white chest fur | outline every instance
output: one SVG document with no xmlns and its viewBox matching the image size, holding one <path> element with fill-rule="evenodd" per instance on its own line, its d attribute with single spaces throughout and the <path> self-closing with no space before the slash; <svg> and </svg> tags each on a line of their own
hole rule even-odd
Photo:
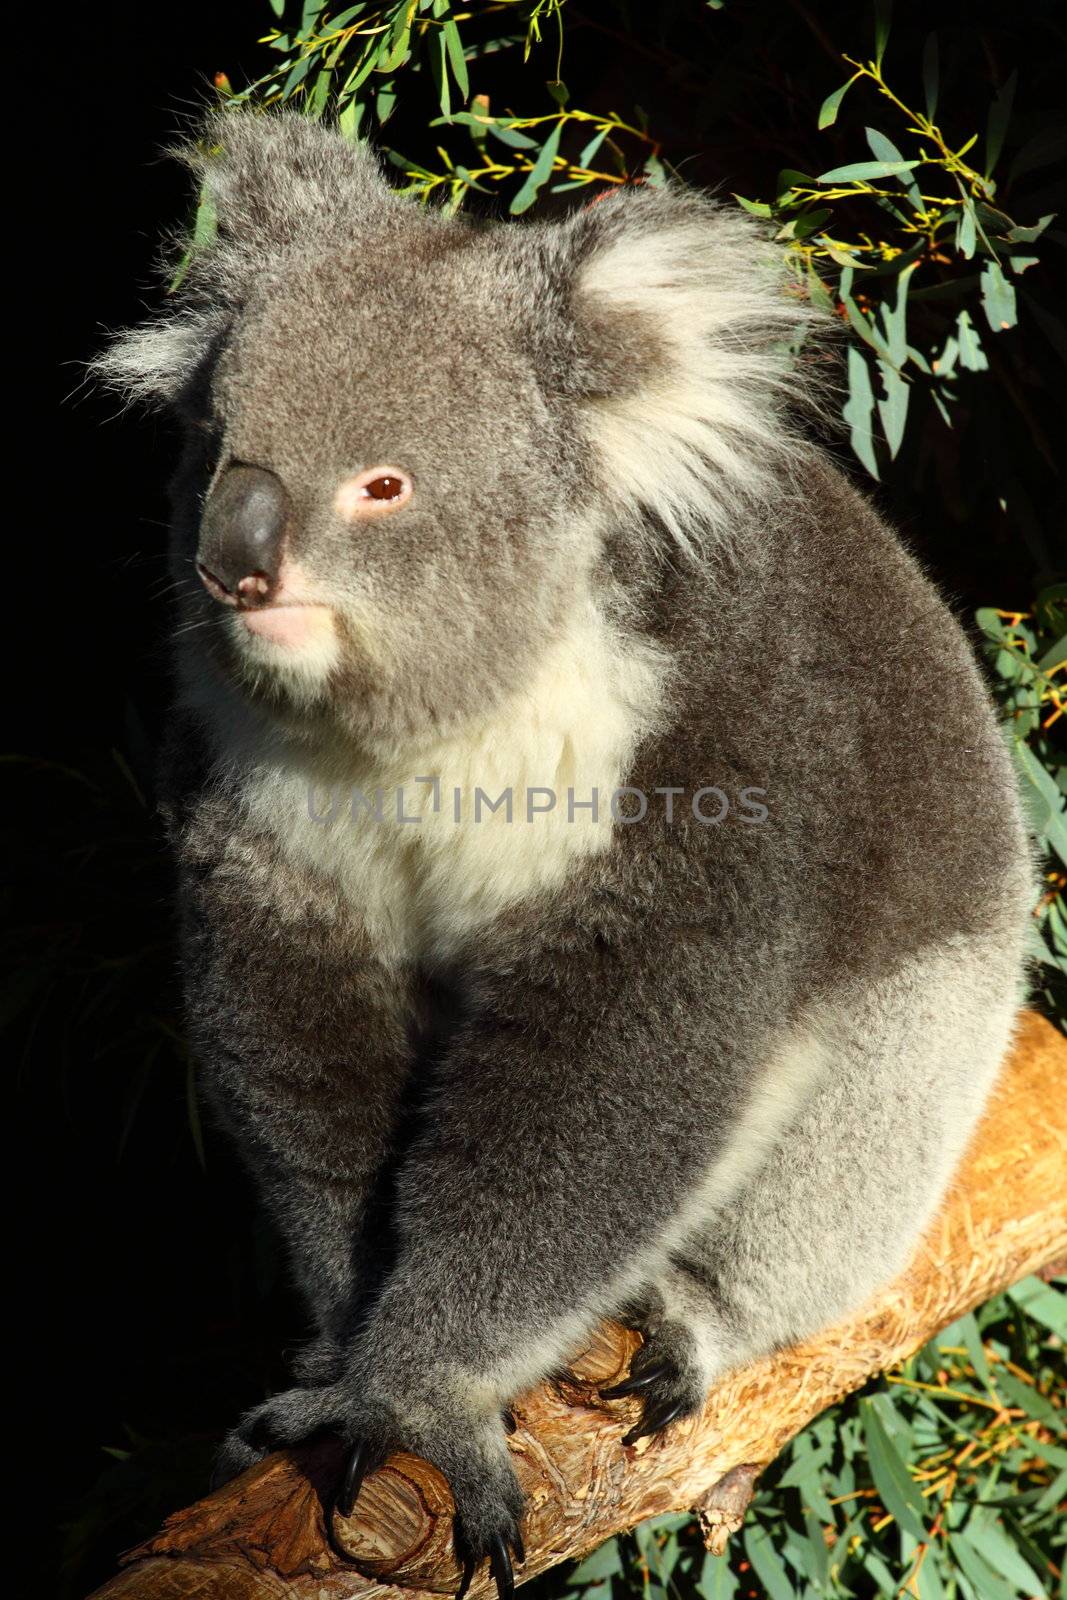
<svg viewBox="0 0 1067 1600">
<path fill-rule="evenodd" d="M 274 835 L 290 860 L 331 880 L 340 890 L 384 959 L 405 960 L 446 952 L 456 941 L 503 910 L 559 883 L 577 860 L 606 846 L 613 828 L 611 794 L 624 783 L 636 745 L 654 724 L 662 696 L 665 663 L 653 650 L 624 639 L 591 605 L 551 652 L 526 690 L 450 737 L 424 741 L 358 762 L 348 783 L 324 782 L 316 771 L 256 765 L 244 789 L 250 820 Z"/>
</svg>

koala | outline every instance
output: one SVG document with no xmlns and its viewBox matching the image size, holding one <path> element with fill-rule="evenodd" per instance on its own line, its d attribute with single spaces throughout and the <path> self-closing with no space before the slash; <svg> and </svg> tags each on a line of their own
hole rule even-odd
<svg viewBox="0 0 1067 1600">
<path fill-rule="evenodd" d="M 332 1429 L 348 1446 L 335 1507 L 350 1512 L 365 1474 L 397 1448 L 420 1454 L 448 1478 L 466 1576 L 485 1558 L 505 1600 L 522 1554 L 522 1498 L 507 1445 L 510 1403 L 577 1353 L 599 1317 L 620 1317 L 644 1335 L 630 1374 L 605 1395 L 632 1409 L 624 1448 L 699 1409 L 720 1376 L 844 1316 L 901 1269 L 940 1200 L 999 1068 L 1021 998 L 1033 865 L 1005 744 L 964 634 L 913 558 L 797 419 L 820 363 L 794 359 L 814 315 L 757 223 L 680 186 L 631 186 L 553 222 L 482 222 L 420 206 L 390 188 L 368 150 L 294 114 L 218 113 L 187 153 L 218 222 L 159 317 L 117 339 L 98 363 L 105 382 L 177 415 L 184 443 L 173 483 L 174 705 L 166 733 L 165 814 L 179 865 L 186 1009 L 206 1095 L 237 1143 L 285 1246 L 312 1330 L 289 1388 L 246 1414 L 220 1450 L 220 1481 L 315 1432 Z"/>
</svg>

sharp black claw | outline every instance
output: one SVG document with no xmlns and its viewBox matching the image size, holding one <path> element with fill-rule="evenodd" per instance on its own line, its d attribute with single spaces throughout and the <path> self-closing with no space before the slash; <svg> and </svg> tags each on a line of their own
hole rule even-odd
<svg viewBox="0 0 1067 1600">
<path fill-rule="evenodd" d="M 526 1557 L 524 1545 L 521 1533 L 516 1526 L 512 1536 L 512 1542 L 515 1558 L 521 1564 L 525 1563 Z"/>
<path fill-rule="evenodd" d="M 506 1543 L 500 1534 L 493 1534 L 490 1539 L 488 1545 L 490 1572 L 496 1584 L 499 1600 L 514 1600 L 514 1575 L 510 1553 Z"/>
<path fill-rule="evenodd" d="M 476 1564 L 472 1558 L 468 1557 L 463 1560 L 462 1567 L 462 1578 L 459 1588 L 456 1592 L 455 1600 L 464 1600 L 474 1575 Z"/>
<path fill-rule="evenodd" d="M 684 1400 L 666 1400 L 656 1404 L 648 1404 L 641 1419 L 623 1438 L 623 1445 L 631 1445 L 641 1438 L 657 1433 L 679 1417 L 685 1414 L 689 1408 Z"/>
<path fill-rule="evenodd" d="M 627 1397 L 648 1388 L 670 1373 L 672 1369 L 665 1360 L 650 1364 L 636 1372 L 632 1370 L 629 1376 L 617 1384 L 599 1390 L 600 1398 L 610 1400 Z"/>
<path fill-rule="evenodd" d="M 335 1510 L 344 1516 L 351 1515 L 366 1475 L 379 1464 L 378 1454 L 367 1440 L 361 1439 L 354 1444 L 350 1452 L 344 1476 L 335 1503 Z"/>
<path fill-rule="evenodd" d="M 512 1411 L 505 1407 L 501 1412 L 501 1417 L 504 1428 L 508 1435 L 512 1435 L 517 1431 L 518 1423 Z"/>
</svg>

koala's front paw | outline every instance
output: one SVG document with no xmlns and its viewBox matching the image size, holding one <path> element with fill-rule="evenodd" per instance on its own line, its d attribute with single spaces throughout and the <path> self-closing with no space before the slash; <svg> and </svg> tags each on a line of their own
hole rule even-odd
<svg viewBox="0 0 1067 1600">
<path fill-rule="evenodd" d="M 631 1445 L 641 1438 L 656 1434 L 678 1419 L 698 1413 L 702 1408 L 707 1394 L 707 1384 L 688 1330 L 677 1324 L 663 1322 L 653 1331 L 645 1334 L 645 1341 L 633 1358 L 628 1376 L 619 1383 L 599 1391 L 601 1398 L 611 1400 L 638 1397 L 644 1402 L 641 1418 L 623 1437 L 623 1445 Z"/>
<path fill-rule="evenodd" d="M 513 1560 L 525 1561 L 521 1530 L 523 1495 L 511 1465 L 504 1435 L 511 1420 L 507 1414 L 489 1419 L 444 1407 L 438 1410 L 423 1403 L 418 1406 L 418 1421 L 385 1412 L 351 1416 L 345 1432 L 352 1444 L 335 1503 L 335 1511 L 344 1517 L 352 1513 L 364 1480 L 393 1450 L 403 1449 L 419 1455 L 437 1467 L 447 1479 L 455 1505 L 454 1544 L 464 1571 L 458 1597 L 464 1595 L 480 1562 L 487 1560 L 501 1600 L 511 1600 L 514 1590 Z"/>
<path fill-rule="evenodd" d="M 413 1432 L 400 1425 L 388 1439 L 379 1434 L 357 1438 L 349 1455 L 333 1509 L 343 1518 L 352 1514 L 365 1478 L 393 1450 L 409 1450 L 434 1464 L 448 1481 L 456 1510 L 453 1536 L 463 1573 L 457 1600 L 465 1594 L 480 1563 L 487 1559 L 501 1600 L 510 1600 L 515 1591 L 514 1559 L 525 1563 L 522 1534 L 523 1497 L 504 1440 L 507 1415 L 499 1423 L 442 1414 L 433 1428 L 424 1422 Z"/>
<path fill-rule="evenodd" d="M 468 1415 L 462 1408 L 421 1400 L 415 1407 L 369 1402 L 348 1381 L 317 1388 L 297 1388 L 278 1394 L 247 1413 L 224 1442 L 217 1456 L 213 1482 L 216 1487 L 261 1459 L 272 1448 L 297 1444 L 317 1432 L 328 1431 L 340 1436 L 350 1447 L 334 1500 L 333 1511 L 344 1517 L 352 1513 L 365 1477 L 383 1463 L 389 1454 L 400 1449 L 421 1456 L 439 1469 L 448 1481 L 455 1505 L 455 1546 L 465 1573 L 459 1593 L 464 1594 L 480 1561 L 488 1560 L 501 1600 L 511 1600 L 514 1588 L 513 1560 L 525 1560 L 520 1528 L 524 1499 L 512 1467 L 506 1441 L 507 1416 Z"/>
<path fill-rule="evenodd" d="M 293 1388 L 274 1396 L 247 1412 L 236 1427 L 225 1438 L 216 1455 L 210 1485 L 214 1490 L 264 1458 L 271 1449 L 298 1443 L 332 1424 L 333 1408 L 326 1390 L 322 1388 Z"/>
</svg>

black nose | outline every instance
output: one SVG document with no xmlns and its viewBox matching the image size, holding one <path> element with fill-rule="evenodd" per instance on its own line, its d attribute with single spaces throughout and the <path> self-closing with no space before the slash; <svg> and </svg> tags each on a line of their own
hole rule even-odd
<svg viewBox="0 0 1067 1600">
<path fill-rule="evenodd" d="M 211 595 L 225 603 L 246 608 L 269 604 L 277 588 L 289 513 L 289 498 L 279 477 L 264 468 L 236 464 L 225 471 L 210 494 L 202 517 L 197 565 L 200 575 Z"/>
</svg>

